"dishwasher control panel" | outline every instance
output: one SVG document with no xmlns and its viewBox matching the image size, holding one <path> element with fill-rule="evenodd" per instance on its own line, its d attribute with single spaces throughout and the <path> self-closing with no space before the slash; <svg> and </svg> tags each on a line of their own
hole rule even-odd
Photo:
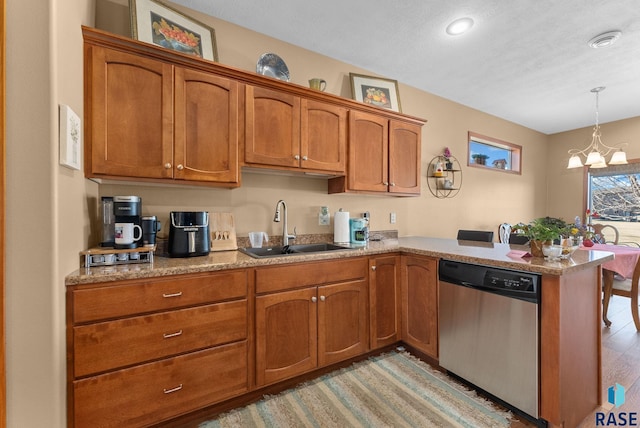
<svg viewBox="0 0 640 428">
<path fill-rule="evenodd" d="M 525 291 L 535 292 L 537 288 L 537 276 L 533 276 L 528 274 L 524 274 L 503 270 L 495 271 L 497 270 L 487 269 L 484 279 L 484 286 L 510 290 Z"/>
<path fill-rule="evenodd" d="M 481 289 L 485 291 L 520 299 L 535 302 L 539 301 L 539 297 L 540 275 L 526 272 L 497 268 L 489 266 L 471 264 L 445 260 L 440 260 L 439 265 L 439 280 L 448 282 L 457 285 Z"/>
</svg>

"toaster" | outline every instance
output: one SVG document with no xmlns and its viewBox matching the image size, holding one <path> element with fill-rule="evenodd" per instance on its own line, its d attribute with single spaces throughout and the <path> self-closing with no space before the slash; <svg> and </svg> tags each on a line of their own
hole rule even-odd
<svg viewBox="0 0 640 428">
<path fill-rule="evenodd" d="M 168 247 L 169 257 L 188 257 L 206 255 L 210 252 L 209 212 L 196 211 L 198 212 L 170 212 L 170 225 Z"/>
</svg>

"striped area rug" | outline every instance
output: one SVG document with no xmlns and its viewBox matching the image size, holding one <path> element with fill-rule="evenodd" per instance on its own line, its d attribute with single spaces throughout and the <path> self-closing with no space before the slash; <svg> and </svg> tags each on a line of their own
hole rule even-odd
<svg viewBox="0 0 640 428">
<path fill-rule="evenodd" d="M 400 350 L 377 356 L 323 376 L 275 396 L 268 396 L 256 403 L 237 409 L 201 424 L 200 428 L 235 427 L 401 427 L 509 427 L 511 414 L 496 408 L 493 404 L 404 351 Z"/>
</svg>

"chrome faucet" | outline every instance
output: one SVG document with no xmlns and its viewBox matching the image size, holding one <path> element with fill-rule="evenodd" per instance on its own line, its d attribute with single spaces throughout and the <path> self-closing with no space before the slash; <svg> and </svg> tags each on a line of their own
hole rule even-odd
<svg viewBox="0 0 640 428">
<path fill-rule="evenodd" d="M 294 226 L 294 234 L 289 236 L 287 229 L 288 225 L 287 214 L 287 206 L 284 200 L 280 200 L 277 202 L 276 209 L 274 218 L 274 222 L 281 222 L 281 213 L 280 209 L 281 205 L 284 212 L 283 231 L 282 245 L 285 246 L 289 245 L 289 239 L 296 239 L 295 230 Z"/>
</svg>

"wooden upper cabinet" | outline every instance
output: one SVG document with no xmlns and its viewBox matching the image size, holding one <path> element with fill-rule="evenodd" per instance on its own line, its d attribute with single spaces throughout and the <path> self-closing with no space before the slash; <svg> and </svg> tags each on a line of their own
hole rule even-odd
<svg viewBox="0 0 640 428">
<path fill-rule="evenodd" d="M 258 87 L 246 86 L 246 126 L 245 162 L 250 165 L 259 165 L 281 167 L 285 169 L 301 169 L 313 171 L 344 173 L 346 163 L 347 109 L 326 103 L 310 100 L 279 91 Z"/>
<path fill-rule="evenodd" d="M 300 98 L 286 93 L 252 86 L 246 86 L 246 123 L 245 162 L 259 164 L 287 167 L 298 167 L 300 155 L 299 151 L 300 143 Z"/>
<path fill-rule="evenodd" d="M 174 179 L 237 183 L 239 179 L 238 154 L 238 82 L 199 71 L 176 67 L 175 72 L 175 170 Z"/>
<path fill-rule="evenodd" d="M 349 117 L 349 153 L 348 186 L 350 190 L 356 190 L 382 192 L 387 192 L 388 186 L 388 119 L 382 116 L 362 112 L 352 111 Z"/>
<path fill-rule="evenodd" d="M 181 180 L 227 187 L 237 187 L 240 182 L 238 161 L 240 106 L 240 82 L 213 73 L 205 67 L 183 66 L 157 55 L 148 48 L 115 45 L 103 46 L 85 42 L 85 176 L 90 177 L 121 179 L 141 179 L 152 181 L 159 179 Z"/>
<path fill-rule="evenodd" d="M 344 173 L 346 166 L 347 126 L 347 109 L 337 106 L 317 101 L 302 99 L 301 104 L 301 142 L 300 151 L 301 155 L 300 166 L 306 169 Z"/>
<path fill-rule="evenodd" d="M 329 180 L 329 193 L 350 192 L 379 193 L 402 195 L 420 195 L 421 125 L 419 124 L 392 119 L 385 115 L 352 110 L 349 114 L 349 136 L 348 165 L 346 177 L 337 177 Z"/>
<path fill-rule="evenodd" d="M 88 135 L 85 152 L 85 172 L 88 177 L 97 175 L 154 178 L 170 178 L 173 172 L 163 166 L 172 163 L 173 147 L 173 67 L 169 64 L 135 55 L 95 46 L 91 48 L 87 66 L 90 70 L 86 75 L 86 111 Z"/>
<path fill-rule="evenodd" d="M 414 194 L 420 194 L 420 173 L 421 151 L 421 126 L 392 120 L 390 121 L 389 142 L 389 192 L 393 193 Z"/>
<path fill-rule="evenodd" d="M 85 175 L 90 178 L 148 181 L 179 180 L 188 183 L 225 187 L 240 186 L 240 166 L 318 174 L 333 177 L 329 181 L 329 193 L 356 192 L 401 195 L 420 194 L 420 164 L 421 128 L 424 120 L 241 70 L 87 27 L 83 27 L 85 62 Z"/>
</svg>

